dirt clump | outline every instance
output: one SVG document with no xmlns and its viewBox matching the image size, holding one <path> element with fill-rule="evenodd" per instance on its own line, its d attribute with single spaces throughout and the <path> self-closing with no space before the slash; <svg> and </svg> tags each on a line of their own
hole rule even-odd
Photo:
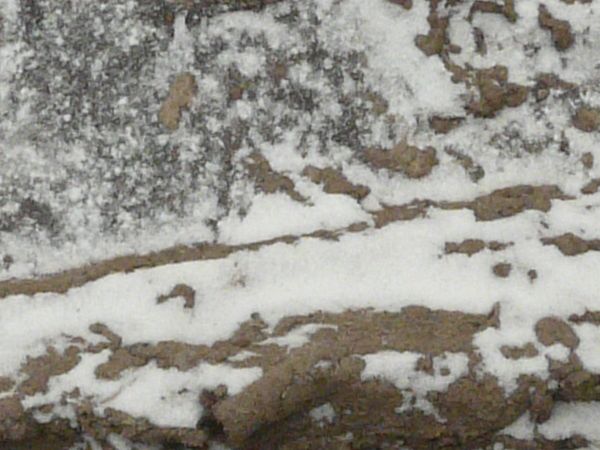
<svg viewBox="0 0 600 450">
<path fill-rule="evenodd" d="M 412 8 L 413 4 L 413 0 L 387 0 L 394 4 L 396 4 L 402 6 L 404 9 L 409 10 Z"/>
<path fill-rule="evenodd" d="M 380 228 L 392 222 L 400 221 L 411 220 L 425 216 L 429 207 L 434 206 L 434 202 L 426 201 L 416 200 L 405 205 L 389 206 L 384 205 L 382 209 L 373 213 L 376 228 Z"/>
<path fill-rule="evenodd" d="M 12 389 L 15 384 L 14 380 L 8 377 L 0 376 L 0 393 L 8 391 Z"/>
<path fill-rule="evenodd" d="M 594 157 L 592 153 L 590 152 L 585 152 L 581 157 L 581 161 L 583 166 L 587 169 L 592 169 L 594 165 Z"/>
<path fill-rule="evenodd" d="M 187 72 L 176 76 L 170 87 L 168 95 L 161 106 L 159 113 L 159 120 L 165 127 L 172 131 L 177 130 L 181 118 L 182 112 L 190 107 L 198 89 L 194 75 Z"/>
<path fill-rule="evenodd" d="M 585 132 L 592 132 L 597 131 L 600 127 L 600 109 L 596 108 L 592 108 L 585 106 L 581 106 L 583 107 L 578 108 L 575 114 L 572 119 L 572 124 L 578 129 Z"/>
<path fill-rule="evenodd" d="M 545 245 L 555 245 L 560 251 L 560 252 L 566 256 L 575 256 L 591 251 L 600 251 L 600 239 L 587 240 L 575 235 L 572 233 L 566 233 L 559 236 L 548 238 L 542 238 L 541 242 Z"/>
<path fill-rule="evenodd" d="M 295 190 L 295 186 L 292 180 L 288 177 L 273 170 L 267 159 L 262 155 L 255 152 L 248 159 L 246 166 L 251 177 L 255 182 L 258 188 L 263 192 L 271 194 L 277 192 L 283 192 L 295 201 L 302 202 L 307 200 Z"/>
<path fill-rule="evenodd" d="M 446 44 L 449 44 L 449 40 L 447 36 L 447 29 L 449 25 L 449 21 L 448 17 L 440 17 L 435 9 L 432 8 L 427 18 L 430 28 L 430 29 L 427 35 L 420 34 L 415 37 L 415 44 L 426 56 L 431 56 L 442 53 Z"/>
<path fill-rule="evenodd" d="M 577 89 L 577 85 L 563 80 L 553 73 L 540 73 L 536 78 L 536 82 L 533 88 L 533 94 L 536 100 L 540 102 L 547 99 L 552 90 L 567 91 L 572 91 Z"/>
<path fill-rule="evenodd" d="M 533 343 L 530 342 L 522 346 L 501 346 L 500 350 L 503 356 L 508 359 L 513 359 L 515 360 L 525 358 L 532 358 L 538 355 L 539 353 Z"/>
<path fill-rule="evenodd" d="M 496 241 L 491 241 L 487 242 L 479 239 L 467 239 L 461 242 L 446 242 L 444 250 L 446 254 L 460 253 L 465 254 L 469 257 L 487 248 L 492 251 L 501 251 L 513 244 L 511 243 L 504 243 Z"/>
<path fill-rule="evenodd" d="M 475 183 L 482 179 L 485 175 L 485 172 L 481 165 L 477 164 L 471 157 L 453 149 L 453 148 L 448 147 L 444 149 L 446 153 L 454 157 L 457 162 L 465 171 L 471 180 Z"/>
<path fill-rule="evenodd" d="M 452 116 L 453 117 L 437 116 L 433 116 L 428 119 L 430 128 L 434 130 L 437 134 L 446 134 L 461 125 L 464 120 L 464 117 Z"/>
<path fill-rule="evenodd" d="M 535 326 L 535 331 L 538 339 L 543 345 L 548 346 L 558 343 L 562 344 L 572 350 L 574 350 L 579 344 L 579 339 L 571 327 L 571 326 L 561 319 L 554 317 L 548 317 L 539 320 Z"/>
<path fill-rule="evenodd" d="M 422 178 L 430 174 L 433 169 L 439 162 L 436 155 L 436 150 L 432 147 L 427 147 L 423 149 L 410 145 L 403 141 L 398 144 L 391 149 L 387 150 L 377 149 L 367 149 L 364 153 L 364 158 L 369 165 L 377 169 L 386 169 L 395 172 L 401 172 L 409 178 L 414 179 Z"/>
<path fill-rule="evenodd" d="M 48 347 L 45 354 L 34 358 L 28 357 L 21 370 L 29 377 L 18 386 L 18 392 L 29 396 L 38 393 L 43 393 L 47 392 L 47 385 L 50 378 L 54 376 L 68 372 L 78 364 L 80 360 L 81 349 L 75 346 L 70 346 L 61 354 L 53 347 Z"/>
<path fill-rule="evenodd" d="M 538 278 L 538 274 L 536 270 L 534 269 L 530 269 L 527 273 L 527 275 L 529 279 L 532 283 Z"/>
<path fill-rule="evenodd" d="M 569 317 L 569 321 L 577 324 L 584 323 L 590 323 L 600 325 L 600 311 L 592 311 L 586 310 L 585 314 L 579 315 L 574 314 Z"/>
<path fill-rule="evenodd" d="M 534 186 L 526 185 L 516 186 L 495 190 L 491 194 L 479 197 L 466 206 L 472 209 L 477 220 L 484 221 L 495 220 L 513 216 L 523 211 L 531 209 L 546 212 L 550 210 L 551 206 L 551 200 L 556 199 L 568 199 L 557 186 L 551 185 Z M 456 205 L 450 204 L 450 207 L 454 206 L 465 207 L 461 204 Z"/>
<path fill-rule="evenodd" d="M 527 99 L 529 91 L 528 87 L 508 82 L 508 70 L 505 66 L 497 65 L 488 69 L 476 70 L 473 83 L 477 90 L 477 98 L 472 100 L 466 107 L 467 111 L 477 117 L 488 118 L 493 118 L 501 110 L 506 107 L 517 107 L 524 103 Z"/>
<path fill-rule="evenodd" d="M 518 16 L 515 10 L 514 0 L 504 0 L 504 4 L 499 4 L 492 1 L 476 0 L 471 7 L 468 16 L 468 20 L 471 21 L 475 13 L 490 13 L 503 15 L 508 21 L 512 23 L 516 22 Z"/>
<path fill-rule="evenodd" d="M 510 274 L 512 269 L 512 265 L 508 263 L 497 263 L 499 264 L 495 264 L 492 268 L 492 272 L 498 277 L 503 278 L 507 278 Z"/>
<path fill-rule="evenodd" d="M 114 380 L 118 378 L 123 370 L 133 367 L 140 367 L 146 364 L 147 360 L 132 355 L 125 348 L 117 348 L 111 355 L 108 361 L 97 366 L 94 372 L 97 378 L 103 379 Z"/>
<path fill-rule="evenodd" d="M 542 28 L 550 31 L 553 43 L 556 49 L 560 51 L 564 51 L 570 48 L 575 43 L 575 38 L 571 30 L 571 27 L 568 21 L 554 18 L 550 13 L 545 5 L 541 4 L 538 11 L 538 23 Z"/>
<path fill-rule="evenodd" d="M 321 169 L 314 166 L 308 166 L 303 170 L 302 175 L 307 177 L 314 183 L 323 185 L 323 189 L 326 193 L 333 194 L 341 194 L 350 196 L 359 201 L 366 197 L 370 193 L 370 189 L 366 186 L 358 184 L 359 185 L 351 183 L 341 172 L 329 167 Z"/>
<path fill-rule="evenodd" d="M 194 289 L 189 286 L 185 284 L 177 284 L 168 294 L 164 295 L 160 295 L 157 300 L 157 305 L 165 302 L 168 300 L 176 298 L 184 298 L 184 308 L 190 309 L 194 308 L 195 304 L 196 293 Z"/>
<path fill-rule="evenodd" d="M 588 195 L 596 193 L 600 188 L 600 178 L 595 178 L 597 179 L 593 179 L 581 188 L 581 193 Z"/>
</svg>

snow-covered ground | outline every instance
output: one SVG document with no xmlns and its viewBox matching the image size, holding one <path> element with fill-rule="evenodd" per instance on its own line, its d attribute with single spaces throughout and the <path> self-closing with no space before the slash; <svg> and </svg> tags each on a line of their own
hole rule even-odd
<svg viewBox="0 0 600 450">
<path fill-rule="evenodd" d="M 493 376 L 507 397 L 516 393 L 525 375 L 537 378 L 557 398 L 561 387 L 552 374 L 553 365 L 577 363 L 585 374 L 600 375 L 599 321 L 575 319 L 600 309 L 600 192 L 592 188 L 600 173 L 600 79 L 600 2 L 535 0 L 499 2 L 493 14 L 474 1 L 282 0 L 257 11 L 235 11 L 198 19 L 179 2 L 0 0 L 0 293 L 0 380 L 12 380 L 0 392 L 0 401 L 16 395 L 24 408 L 43 424 L 63 416 L 77 426 L 84 400 L 100 418 L 109 407 L 163 428 L 194 429 L 207 414 L 198 397 L 223 385 L 233 397 L 265 376 L 263 365 L 252 363 L 257 347 L 278 346 L 295 355 L 316 336 L 340 331 L 335 323 L 308 322 L 281 336 L 276 327 L 288 317 L 361 310 L 400 313 L 412 305 L 476 315 L 496 314 L 498 323 L 473 333 L 472 347 L 480 359 L 472 366 L 469 353 L 447 351 L 433 357 L 431 374 L 417 370 L 421 352 L 384 350 L 357 354 L 364 365 L 361 380 L 386 380 L 408 395 L 396 412 L 417 410 L 443 423 L 445 419 L 429 400 L 429 392 L 444 392 L 460 378 Z M 258 316 L 267 326 L 255 346 L 218 361 L 199 358 L 188 370 L 135 359 L 114 377 L 98 377 L 98 371 L 122 348 L 173 342 L 211 349 L 234 338 L 243 325 Z M 537 424 L 528 411 L 501 433 L 522 440 L 585 437 L 590 448 L 600 448 L 600 402 L 555 402 L 551 417 Z M 225 248 L 221 257 L 188 261 L 86 278 L 61 288 L 51 275 L 118 257 L 159 252 L 181 244 Z M 63 355 L 71 348 L 77 360 L 29 391 L 31 361 L 51 353 Z M 176 113 L 175 127 L 168 126 L 161 116 L 180 73 L 194 79 L 194 93 Z M 574 40 L 565 50 L 540 23 L 542 4 L 552 16 L 568 22 Z M 325 402 L 309 413 L 323 427 L 336 422 L 335 405 Z M 442 49 L 429 55 L 422 44 L 433 28 L 442 33 Z M 51 280 L 32 295 L 23 294 L 28 277 Z M 105 439 L 114 449 L 132 448 L 126 436 L 111 434 Z M 525 93 L 520 101 L 487 98 L 487 90 L 508 98 L 515 89 Z M 438 118 L 456 120 L 456 125 L 441 133 L 432 123 Z M 527 348 L 531 354 L 516 358 L 508 357 L 505 348 Z M 471 240 L 475 251 L 452 251 L 452 246 Z M 558 328 L 545 334 L 539 329 L 549 317 Z M 397 211 L 410 205 L 419 212 L 406 218 Z M 89 435 L 87 446 L 102 448 Z M 499 65 L 504 66 L 491 76 L 486 70 Z"/>
</svg>

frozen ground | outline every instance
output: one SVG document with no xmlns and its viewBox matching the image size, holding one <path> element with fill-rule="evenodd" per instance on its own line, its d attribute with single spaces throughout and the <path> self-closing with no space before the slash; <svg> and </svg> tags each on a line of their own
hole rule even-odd
<svg viewBox="0 0 600 450">
<path fill-rule="evenodd" d="M 299 394 L 292 389 L 305 369 L 353 386 L 379 384 L 400 396 L 389 407 L 391 416 L 407 415 L 432 430 L 439 428 L 448 448 L 599 448 L 600 386 L 600 227 L 600 154 L 600 5 L 599 1 L 325 0 L 258 2 L 0 0 L 0 296 L 0 420 L 0 439 L 16 439 L 22 420 L 43 424 L 63 422 L 80 433 L 72 444 L 81 448 L 135 448 L 136 442 L 178 443 L 189 448 L 219 448 L 217 440 L 248 449 L 264 431 L 263 448 L 276 448 L 282 438 L 263 430 L 283 419 L 289 436 L 309 428 L 313 448 L 361 448 L 356 435 L 363 425 L 344 419 L 343 394 Z M 478 327 L 452 330 L 452 322 L 433 325 L 430 342 L 411 341 L 410 323 L 391 334 L 359 314 L 395 314 L 401 323 L 416 305 L 427 310 L 425 324 L 435 323 L 436 311 L 450 311 Z M 485 395 L 497 388 L 509 418 L 476 417 L 460 425 L 455 419 L 452 393 L 469 380 Z M 419 447 L 432 439 L 424 431 L 420 442 L 397 438 L 388 448 Z M 288 389 L 308 408 L 303 416 L 285 401 Z M 265 385 L 284 396 L 268 402 Z M 287 363 L 293 376 L 278 386 Z M 491 434 L 477 435 L 477 419 Z M 392 342 L 394 333 L 407 333 L 403 342 Z M 432 341 L 456 332 L 439 346 Z"/>
</svg>

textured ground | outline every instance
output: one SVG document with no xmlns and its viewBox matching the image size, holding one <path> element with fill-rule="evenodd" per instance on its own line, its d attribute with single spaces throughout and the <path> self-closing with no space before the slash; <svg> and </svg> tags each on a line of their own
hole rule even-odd
<svg viewBox="0 0 600 450">
<path fill-rule="evenodd" d="M 246 0 L 75 1 L 0 0 L 0 445 L 12 449 L 374 449 L 533 449 L 600 448 L 600 281 L 600 170 L 597 163 L 600 141 L 600 5 L 597 0 Z"/>
</svg>

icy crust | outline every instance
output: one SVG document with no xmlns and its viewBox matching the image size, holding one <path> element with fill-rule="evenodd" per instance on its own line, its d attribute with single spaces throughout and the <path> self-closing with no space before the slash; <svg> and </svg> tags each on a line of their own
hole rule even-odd
<svg viewBox="0 0 600 450">
<path fill-rule="evenodd" d="M 570 23 L 576 39 L 568 51 L 556 51 L 548 31 L 538 25 L 539 0 L 516 4 L 517 20 L 512 24 L 501 14 L 471 13 L 472 0 L 439 7 L 438 16 L 448 17 L 447 39 L 462 50 L 449 56 L 453 63 L 481 70 L 501 63 L 507 67 L 508 81 L 533 89 L 542 71 L 579 87 L 550 93 L 542 104 L 530 95 L 524 103 L 484 119 L 464 113 L 473 89 L 454 81 L 441 56 L 427 56 L 414 42 L 429 31 L 429 2 L 414 2 L 410 10 L 384 0 L 276 2 L 259 12 L 238 12 L 218 15 L 199 22 L 187 12 L 167 3 L 81 2 L 71 8 L 51 0 L 38 1 L 32 9 L 7 0 L 0 4 L 2 23 L 0 93 L 0 146 L 0 279 L 54 272 L 111 256 L 151 251 L 171 245 L 210 242 L 238 243 L 344 226 L 364 219 L 364 211 L 421 198 L 436 200 L 467 200 L 501 187 L 519 184 L 556 184 L 571 195 L 599 174 L 596 166 L 581 169 L 581 157 L 595 152 L 596 136 L 571 126 L 571 117 L 580 105 L 600 106 L 593 52 L 600 32 L 597 3 L 544 1 L 550 13 Z M 405 140 L 414 146 L 435 148 L 438 162 L 429 176 L 415 180 L 400 172 L 376 170 L 363 159 L 369 148 L 389 148 Z M 157 118 L 174 77 L 184 72 L 193 75 L 199 90 L 174 131 L 165 128 Z M 247 171 L 247 156 L 262 154 L 274 170 L 290 179 L 303 203 L 281 193 L 265 194 Z M 351 182 L 368 187 L 369 195 L 361 200 L 325 191 L 302 174 L 308 166 L 335 168 Z M 461 125 L 446 135 L 435 134 L 426 124 L 433 117 L 459 117 Z M 478 53 L 473 29 L 485 30 L 486 54 Z M 464 170 L 465 158 L 470 158 L 478 174 Z"/>
</svg>

